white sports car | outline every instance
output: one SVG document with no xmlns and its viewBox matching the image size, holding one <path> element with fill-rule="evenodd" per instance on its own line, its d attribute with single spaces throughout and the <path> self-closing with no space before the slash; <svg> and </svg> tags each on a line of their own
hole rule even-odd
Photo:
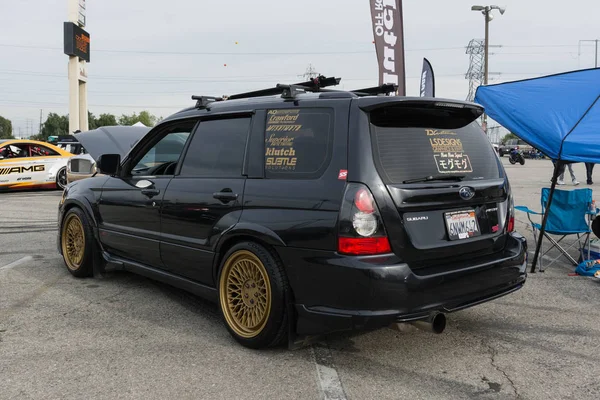
<svg viewBox="0 0 600 400">
<path fill-rule="evenodd" d="M 57 188 L 62 189 L 67 185 L 66 174 L 66 164 L 73 154 L 58 147 L 41 141 L 7 139 L 9 140 L 0 140 L 0 191 L 45 188 Z"/>
</svg>

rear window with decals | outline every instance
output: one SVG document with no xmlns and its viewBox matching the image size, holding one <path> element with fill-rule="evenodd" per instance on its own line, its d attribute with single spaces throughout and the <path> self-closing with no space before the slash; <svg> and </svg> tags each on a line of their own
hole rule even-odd
<svg viewBox="0 0 600 400">
<path fill-rule="evenodd" d="M 370 114 L 373 149 L 378 169 L 386 183 L 400 183 L 421 178 L 441 176 L 463 178 L 463 180 L 482 180 L 498 178 L 500 173 L 497 157 L 485 134 L 475 121 L 463 126 L 462 121 L 453 120 L 447 121 L 442 118 L 429 118 L 424 114 L 422 120 L 415 119 L 415 109 L 388 107 L 386 111 L 380 110 Z"/>
</svg>

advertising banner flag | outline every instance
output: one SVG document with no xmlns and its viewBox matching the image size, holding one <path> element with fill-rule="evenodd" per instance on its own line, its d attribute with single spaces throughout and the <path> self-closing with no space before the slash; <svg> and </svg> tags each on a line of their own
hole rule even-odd
<svg viewBox="0 0 600 400">
<path fill-rule="evenodd" d="M 405 81 L 405 58 L 404 49 L 403 26 L 402 0 L 370 0 L 371 13 L 375 47 L 378 61 L 379 71 L 379 84 L 394 84 L 398 85 L 398 95 L 402 96 L 406 95 Z"/>
<path fill-rule="evenodd" d="M 435 97 L 435 81 L 434 76 L 433 69 L 430 62 L 425 58 L 423 60 L 423 65 L 420 86 L 420 97 Z"/>
</svg>

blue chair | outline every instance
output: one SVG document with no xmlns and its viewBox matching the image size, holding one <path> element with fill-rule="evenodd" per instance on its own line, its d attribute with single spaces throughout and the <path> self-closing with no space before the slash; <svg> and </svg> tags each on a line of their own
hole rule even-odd
<svg viewBox="0 0 600 400">
<path fill-rule="evenodd" d="M 541 195 L 542 213 L 535 212 L 524 206 L 516 206 L 515 209 L 526 213 L 531 224 L 535 241 L 542 240 L 539 259 L 539 271 L 544 272 L 543 258 L 549 251 L 556 247 L 561 254 L 550 261 L 546 268 L 563 256 L 569 260 L 575 266 L 579 264 L 567 251 L 577 245 L 582 259 L 586 259 L 583 253 L 585 247 L 589 248 L 590 229 L 588 217 L 596 214 L 598 210 L 590 213 L 590 205 L 592 201 L 592 189 L 581 189 L 569 191 L 561 190 L 555 190 L 550 210 L 546 210 L 550 192 L 550 188 L 543 188 Z M 541 224 L 545 212 L 549 212 L 544 237 L 553 245 L 544 251 L 544 242 L 540 236 Z M 564 238 L 575 234 L 578 240 L 565 247 L 560 245 Z M 532 220 L 531 215 L 540 215 L 539 223 Z M 559 236 L 558 241 L 551 236 Z"/>
</svg>

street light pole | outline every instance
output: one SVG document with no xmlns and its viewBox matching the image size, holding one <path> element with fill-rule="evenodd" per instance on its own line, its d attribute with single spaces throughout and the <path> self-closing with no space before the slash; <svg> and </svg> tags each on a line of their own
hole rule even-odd
<svg viewBox="0 0 600 400">
<path fill-rule="evenodd" d="M 488 85 L 488 81 L 489 69 L 488 65 L 489 53 L 489 30 L 490 14 L 491 10 L 489 6 L 485 8 L 484 12 L 485 20 L 485 36 L 484 59 L 484 85 Z"/>
</svg>

